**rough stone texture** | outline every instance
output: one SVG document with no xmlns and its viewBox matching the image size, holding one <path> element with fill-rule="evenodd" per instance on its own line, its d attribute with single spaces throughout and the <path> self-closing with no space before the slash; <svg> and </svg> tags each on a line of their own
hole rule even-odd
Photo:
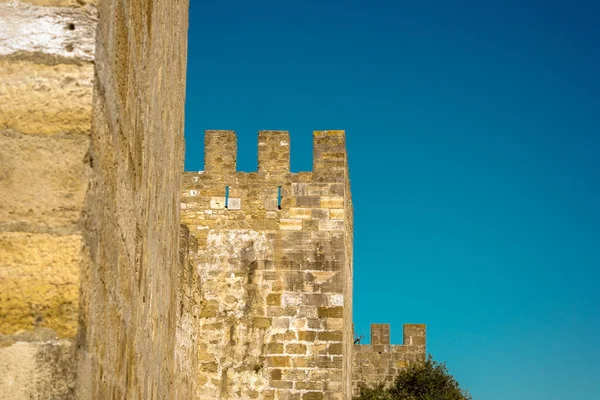
<svg viewBox="0 0 600 400">
<path fill-rule="evenodd" d="M 66 399 L 74 397 L 75 373 L 71 338 L 75 336 L 78 324 L 79 270 L 82 257 L 82 232 L 79 222 L 88 181 L 89 166 L 87 157 L 91 117 L 93 66 L 92 61 L 96 13 L 93 7 L 62 8 L 42 7 L 49 2 L 35 2 L 1 1 L 0 6 L 0 376 L 0 398 L 23 399 Z"/>
<path fill-rule="evenodd" d="M 43 7 L 15 1 L 0 4 L 0 56 L 10 56 L 38 61 L 43 59 L 46 64 L 57 63 L 83 63 L 93 61 L 94 57 L 94 33 L 96 25 L 95 7 L 89 6 L 82 8 L 58 7 Z"/>
<path fill-rule="evenodd" d="M 91 5 L 96 5 L 98 2 L 98 0 L 24 0 L 23 3 L 26 3 L 39 6 L 67 7 L 77 7 L 90 4 Z M 0 0 L 0 4 L 3 3 L 15 3 L 15 0 Z"/>
<path fill-rule="evenodd" d="M 410 364 L 425 362 L 426 352 L 426 327 L 422 324 L 405 324 L 403 334 L 403 345 L 390 345 L 390 324 L 372 324 L 371 329 L 371 345 L 365 345 L 355 344 L 352 356 L 352 372 L 353 394 L 358 395 L 363 384 L 368 386 L 378 383 L 391 384 L 400 370 L 407 368 Z"/>
<path fill-rule="evenodd" d="M 0 69 L 2 76 L 0 83 L 0 129 L 35 135 L 53 135 L 62 136 L 74 133 L 89 135 L 91 123 L 92 87 L 93 67 L 91 63 L 82 65 L 68 64 L 49 65 L 27 60 L 0 57 Z"/>
<path fill-rule="evenodd" d="M 198 362 L 198 341 L 201 291 L 199 279 L 199 275 L 196 270 L 196 258 L 198 250 L 196 239 L 185 225 L 180 225 L 180 244 L 179 248 L 180 264 L 178 279 L 177 300 L 177 311 L 175 359 L 176 367 L 175 373 L 174 398 L 179 399 L 195 399 L 197 387 L 196 383 Z"/>
<path fill-rule="evenodd" d="M 0 335 L 0 400 L 14 400 L 47 399 L 66 400 L 75 398 L 75 370 L 73 360 L 72 340 L 59 340 L 46 333 L 41 335 L 16 335 L 12 337 Z"/>
<path fill-rule="evenodd" d="M 0 232 L 0 325 L 0 333 L 12 334 L 22 330 L 29 330 L 39 325 L 53 329 L 62 337 L 74 337 L 77 329 L 78 299 L 79 281 L 78 277 L 82 243 L 80 235 L 65 235 L 59 236 L 42 233 L 16 232 Z"/>
<path fill-rule="evenodd" d="M 44 7 L 12 1 L 0 3 L 0 193 L 0 330 L 0 334 L 11 334 L 43 327 L 51 328 L 61 337 L 73 337 L 76 331 L 79 281 L 78 272 L 81 255 L 81 229 L 79 223 L 88 177 L 87 153 L 89 144 L 93 66 L 91 53 L 94 39 L 95 11 L 93 7 L 75 9 Z M 69 52 L 64 49 L 70 43 L 80 43 Z"/>
<path fill-rule="evenodd" d="M 80 398 L 123 399 L 166 399 L 185 398 L 193 389 L 194 379 L 178 376 L 193 370 L 194 366 L 187 364 L 195 351 L 195 338 L 185 332 L 193 332 L 193 303 L 183 293 L 194 281 L 180 270 L 188 267 L 180 255 L 180 234 L 179 211 L 184 148 L 183 135 L 188 1 L 170 0 L 141 1 L 135 0 L 107 0 L 98 3 L 99 21 L 97 36 L 91 154 L 92 174 L 85 207 L 85 252 L 89 254 L 89 264 L 82 267 L 80 330 L 78 336 L 78 394 Z"/>
<path fill-rule="evenodd" d="M 0 193 L 0 232 L 15 231 L 41 232 L 56 234 L 72 234 L 80 231 L 78 224 L 85 195 L 89 168 L 85 161 L 89 145 L 89 137 L 84 135 L 58 135 L 52 136 L 24 134 L 10 130 L 0 131 Z"/>
<path fill-rule="evenodd" d="M 351 223 L 352 217 L 344 131 L 318 131 L 314 133 L 315 168 L 313 172 L 289 173 L 289 133 L 281 131 L 263 131 L 259 133 L 259 164 L 257 173 L 239 173 L 235 171 L 235 133 L 228 131 L 207 131 L 205 138 L 205 172 L 185 173 L 182 203 L 182 221 L 198 239 L 197 269 L 201 280 L 201 290 L 198 397 L 202 399 L 252 399 L 342 399 L 350 396 L 350 364 L 352 344 L 351 309 L 352 266 L 351 261 Z M 230 201 L 235 207 L 224 207 Z M 279 186 L 282 198 L 278 199 Z"/>
</svg>

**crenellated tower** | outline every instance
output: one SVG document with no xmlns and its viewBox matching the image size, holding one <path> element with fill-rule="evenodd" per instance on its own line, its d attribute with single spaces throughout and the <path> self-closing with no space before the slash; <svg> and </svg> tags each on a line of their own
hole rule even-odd
<svg viewBox="0 0 600 400">
<path fill-rule="evenodd" d="M 352 374 L 353 394 L 358 395 L 362 385 L 371 385 L 375 383 L 391 384 L 399 371 L 406 368 L 412 364 L 425 361 L 426 353 L 426 326 L 422 324 L 403 324 L 403 345 L 393 345 L 390 341 L 390 324 L 371 324 L 371 344 L 355 344 L 352 356 Z"/>
<path fill-rule="evenodd" d="M 353 340 L 352 333 L 352 211 L 344 131 L 315 131 L 313 172 L 290 173 L 290 139 L 287 131 L 260 131 L 258 137 L 258 172 L 236 172 L 236 137 L 233 131 L 205 131 L 205 171 L 185 173 L 180 216 L 198 242 L 196 264 L 200 279 L 200 292 L 198 390 L 199 398 L 328 399 L 350 399 Z"/>
</svg>

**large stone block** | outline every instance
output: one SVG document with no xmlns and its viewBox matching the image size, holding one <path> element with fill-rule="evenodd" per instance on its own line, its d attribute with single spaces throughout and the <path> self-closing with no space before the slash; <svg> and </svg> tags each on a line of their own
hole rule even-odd
<svg viewBox="0 0 600 400">
<path fill-rule="evenodd" d="M 47 137 L 35 135 L 25 135 L 11 131 L 0 132 L 0 193 L 0 230 L 23 230 L 47 232 L 70 233 L 79 231 L 78 224 L 88 183 L 89 167 L 86 158 L 89 146 L 88 136 L 72 135 Z"/>
<path fill-rule="evenodd" d="M 23 330 L 31 330 L 37 327 L 51 328 L 63 337 L 73 337 L 77 330 L 79 283 L 79 268 L 82 251 L 82 239 L 80 235 L 55 236 L 48 234 L 40 234 L 16 232 L 0 232 L 0 333 L 10 334 Z"/>
<path fill-rule="evenodd" d="M 3 345 L 0 338 L 0 400 L 61 399 L 67 400 L 75 399 L 75 365 L 71 341 L 67 340 L 29 341 L 19 341 Z"/>
<path fill-rule="evenodd" d="M 99 0 L 23 0 L 20 2 L 35 5 L 40 6 L 59 7 L 79 7 L 85 5 L 96 5 Z M 14 2 L 14 0 L 0 0 L 0 3 L 7 3 Z"/>
</svg>

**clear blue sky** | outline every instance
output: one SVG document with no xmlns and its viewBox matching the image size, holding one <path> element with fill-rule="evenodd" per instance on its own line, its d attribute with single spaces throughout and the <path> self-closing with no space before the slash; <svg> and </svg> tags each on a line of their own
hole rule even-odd
<svg viewBox="0 0 600 400">
<path fill-rule="evenodd" d="M 600 399 L 600 6 L 597 2 L 540 0 L 466 1 L 209 1 L 191 0 L 186 131 L 186 170 L 203 170 L 203 130 L 230 129 L 238 131 L 238 171 L 256 170 L 258 129 L 290 130 L 292 138 L 292 170 L 311 170 L 311 131 L 321 129 L 346 129 L 355 213 L 354 313 L 357 333 L 368 336 L 370 323 L 392 323 L 392 341 L 401 343 L 403 322 L 428 324 L 428 348 L 478 400 L 549 400 Z"/>
</svg>

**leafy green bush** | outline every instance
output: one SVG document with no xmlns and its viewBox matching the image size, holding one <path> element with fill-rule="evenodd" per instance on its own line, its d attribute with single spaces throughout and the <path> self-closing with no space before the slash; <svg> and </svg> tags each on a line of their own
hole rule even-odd
<svg viewBox="0 0 600 400">
<path fill-rule="evenodd" d="M 388 389 L 382 383 L 370 388 L 366 387 L 362 387 L 359 396 L 354 400 L 473 400 L 466 390 L 460 388 L 459 384 L 449 373 L 446 367 L 445 363 L 437 363 L 430 355 L 422 365 L 413 365 L 399 373 L 394 382 Z"/>
</svg>

